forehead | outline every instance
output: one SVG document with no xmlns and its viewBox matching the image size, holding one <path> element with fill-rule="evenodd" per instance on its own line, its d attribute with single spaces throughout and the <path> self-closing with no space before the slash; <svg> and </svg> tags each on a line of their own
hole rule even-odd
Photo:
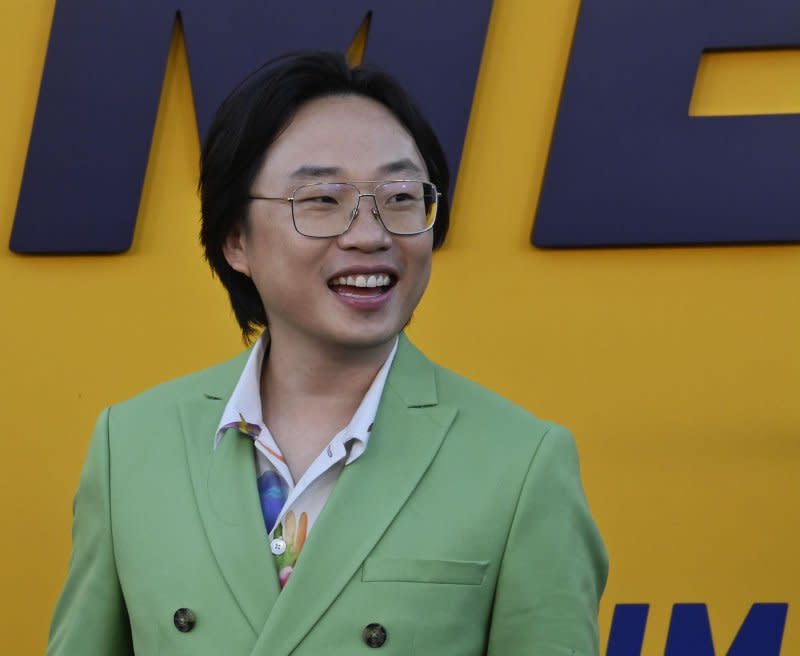
<svg viewBox="0 0 800 656">
<path fill-rule="evenodd" d="M 424 161 L 411 135 L 388 109 L 376 101 L 361 96 L 350 95 L 325 97 L 313 100 L 302 106 L 276 140 L 267 150 L 259 177 L 287 178 L 301 170 L 320 169 L 336 169 L 343 175 L 351 179 L 369 179 L 389 163 L 407 159 L 421 171 L 425 171 Z"/>
</svg>

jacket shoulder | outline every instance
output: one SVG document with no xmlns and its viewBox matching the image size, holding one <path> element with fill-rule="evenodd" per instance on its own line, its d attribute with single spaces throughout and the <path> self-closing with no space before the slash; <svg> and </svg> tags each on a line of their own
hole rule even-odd
<svg viewBox="0 0 800 656">
<path fill-rule="evenodd" d="M 432 362 L 437 382 L 437 388 L 440 403 L 458 407 L 459 416 L 478 432 L 488 431 L 491 435 L 501 435 L 504 440 L 522 440 L 527 443 L 542 437 L 552 429 L 561 427 L 554 423 L 539 418 L 529 411 L 497 393 L 475 382 L 464 376 Z"/>
<path fill-rule="evenodd" d="M 439 404 L 456 409 L 456 414 L 446 437 L 449 454 L 455 453 L 461 470 L 471 469 L 479 477 L 498 476 L 510 486 L 521 485 L 531 470 L 535 461 L 546 462 L 545 469 L 549 472 L 563 471 L 575 461 L 575 441 L 570 431 L 556 423 L 539 418 L 523 407 L 463 376 L 433 363 Z"/>
<path fill-rule="evenodd" d="M 246 350 L 229 360 L 157 385 L 119 403 L 113 405 L 113 411 L 118 417 L 122 414 L 133 413 L 141 416 L 141 412 L 157 412 L 160 408 L 173 407 L 178 402 L 188 399 L 205 397 L 227 399 L 232 392 L 244 367 L 250 351 Z"/>
</svg>

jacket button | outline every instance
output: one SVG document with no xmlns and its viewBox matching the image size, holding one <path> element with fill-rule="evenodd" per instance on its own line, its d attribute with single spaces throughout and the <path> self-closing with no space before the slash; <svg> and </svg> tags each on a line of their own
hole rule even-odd
<svg viewBox="0 0 800 656">
<path fill-rule="evenodd" d="M 371 648 L 378 648 L 384 645 L 387 639 L 387 633 L 385 628 L 381 624 L 375 623 L 371 623 L 365 627 L 362 633 L 362 639 L 367 646 Z"/>
<path fill-rule="evenodd" d="M 196 617 L 192 610 L 185 608 L 181 608 L 176 610 L 173 617 L 174 624 L 178 631 L 185 633 L 191 631 L 194 627 L 196 623 Z"/>
</svg>

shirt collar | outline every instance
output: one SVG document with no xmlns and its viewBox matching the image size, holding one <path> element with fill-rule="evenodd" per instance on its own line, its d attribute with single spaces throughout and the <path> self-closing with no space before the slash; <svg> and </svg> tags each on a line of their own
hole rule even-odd
<svg viewBox="0 0 800 656">
<path fill-rule="evenodd" d="M 214 449 L 216 449 L 228 429 L 234 429 L 254 439 L 267 430 L 263 423 L 260 390 L 261 370 L 269 341 L 266 331 L 259 338 L 249 354 L 246 364 L 220 419 L 214 438 Z M 349 424 L 333 438 L 345 442 L 353 441 L 346 464 L 352 462 L 365 450 L 390 368 L 396 354 L 399 340 L 395 339 L 391 352 L 378 372 L 349 423 Z"/>
<path fill-rule="evenodd" d="M 237 429 L 242 433 L 256 439 L 263 429 L 262 412 L 260 396 L 260 375 L 265 352 L 268 344 L 268 337 L 265 331 L 259 338 L 250 353 L 244 368 L 223 413 L 216 431 L 214 441 L 214 450 L 218 447 L 221 440 L 227 430 L 231 428 Z"/>
<path fill-rule="evenodd" d="M 389 355 L 374 379 L 349 423 L 340 434 L 345 442 L 354 440 L 351 447 L 345 464 L 349 464 L 361 455 L 365 450 L 373 427 L 379 404 L 388 375 L 398 347 L 397 338 Z"/>
</svg>

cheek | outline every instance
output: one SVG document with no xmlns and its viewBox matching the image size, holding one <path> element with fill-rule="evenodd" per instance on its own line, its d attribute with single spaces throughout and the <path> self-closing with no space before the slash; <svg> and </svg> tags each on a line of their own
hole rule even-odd
<svg viewBox="0 0 800 656">
<path fill-rule="evenodd" d="M 323 243 L 303 237 L 295 233 L 288 234 L 283 230 L 265 231 L 254 241 L 248 254 L 253 280 L 265 304 L 270 300 L 286 296 L 301 298 L 300 294 L 306 294 L 319 284 L 320 279 L 319 270 L 325 255 Z"/>
<path fill-rule="evenodd" d="M 420 244 L 415 244 L 408 254 L 408 262 L 411 269 L 414 280 L 414 286 L 421 294 L 427 286 L 431 271 L 432 263 L 432 239 L 426 239 Z"/>
</svg>

